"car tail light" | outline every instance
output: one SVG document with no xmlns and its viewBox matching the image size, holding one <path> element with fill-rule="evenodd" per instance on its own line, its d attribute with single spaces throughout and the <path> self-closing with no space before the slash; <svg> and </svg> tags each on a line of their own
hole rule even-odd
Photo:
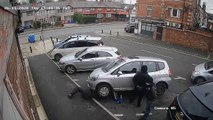
<svg viewBox="0 0 213 120">
<path fill-rule="evenodd" d="M 172 75 L 172 73 L 170 69 L 168 70 L 169 76 L 170 78 Z"/>
</svg>

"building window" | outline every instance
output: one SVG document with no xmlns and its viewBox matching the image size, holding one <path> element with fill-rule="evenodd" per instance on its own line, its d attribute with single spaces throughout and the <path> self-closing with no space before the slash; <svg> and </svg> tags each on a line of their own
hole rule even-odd
<svg viewBox="0 0 213 120">
<path fill-rule="evenodd" d="M 58 9 L 58 13 L 62 13 L 63 11 L 63 9 Z"/>
<path fill-rule="evenodd" d="M 102 11 L 102 8 L 98 8 L 98 11 Z"/>
<path fill-rule="evenodd" d="M 90 8 L 90 11 L 95 11 L 95 8 Z"/>
<path fill-rule="evenodd" d="M 103 14 L 97 14 L 97 18 L 103 18 L 104 17 Z"/>
<path fill-rule="evenodd" d="M 111 11 L 110 10 L 110 8 L 107 8 L 107 12 Z"/>
<path fill-rule="evenodd" d="M 153 10 L 152 6 L 147 6 L 147 17 L 151 17 L 152 15 L 152 10 Z"/>
<path fill-rule="evenodd" d="M 108 18 L 111 18 L 111 14 L 106 14 L 107 19 Z"/>
<path fill-rule="evenodd" d="M 180 10 L 178 9 L 171 9 L 171 17 L 181 18 L 180 17 Z"/>
</svg>

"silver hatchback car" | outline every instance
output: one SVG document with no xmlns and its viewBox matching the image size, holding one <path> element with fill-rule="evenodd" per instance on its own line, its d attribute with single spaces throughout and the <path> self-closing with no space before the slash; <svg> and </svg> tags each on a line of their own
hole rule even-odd
<svg viewBox="0 0 213 120">
<path fill-rule="evenodd" d="M 118 48 L 112 47 L 100 46 L 98 47 L 89 47 L 82 50 L 78 52 L 69 54 L 65 56 L 60 59 L 59 64 L 60 70 L 67 72 L 68 74 L 72 74 L 76 72 L 77 71 L 86 71 L 93 70 L 97 68 L 101 67 L 108 64 L 113 61 L 114 61 L 119 57 L 120 57 L 119 53 L 117 49 Z"/>
<path fill-rule="evenodd" d="M 206 81 L 213 80 L 213 61 L 211 61 L 209 62 L 203 63 L 196 66 L 194 70 L 192 72 L 191 79 L 193 83 L 200 83 Z"/>
<path fill-rule="evenodd" d="M 168 87 L 170 83 L 171 79 L 171 73 L 168 65 L 166 61 L 162 59 L 158 58 L 150 57 L 136 56 L 132 56 L 134 57 L 125 57 L 118 59 L 104 67 L 99 68 L 94 70 L 89 76 L 87 81 L 88 83 L 88 87 L 93 90 L 95 91 L 98 96 L 103 98 L 109 96 L 112 90 L 117 91 L 124 91 L 133 90 L 134 88 L 133 82 L 132 79 L 136 72 L 140 71 L 141 66 L 143 65 L 147 65 L 148 69 L 148 73 L 153 79 L 157 87 L 157 94 L 162 95 Z"/>
</svg>

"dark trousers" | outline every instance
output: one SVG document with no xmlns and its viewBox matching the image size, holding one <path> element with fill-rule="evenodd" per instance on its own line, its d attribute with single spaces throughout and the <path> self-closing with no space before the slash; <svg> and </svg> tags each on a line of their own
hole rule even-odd
<svg viewBox="0 0 213 120">
<path fill-rule="evenodd" d="M 132 103 L 138 96 L 137 106 L 140 107 L 141 105 L 141 101 L 144 95 L 144 91 L 143 90 L 139 90 L 135 89 L 132 94 L 132 97 L 130 99 L 130 103 Z"/>
<path fill-rule="evenodd" d="M 149 101 L 146 97 L 146 104 L 145 113 L 143 119 L 146 120 L 148 119 L 146 118 L 148 118 L 151 111 L 152 106 L 152 102 L 154 101 L 150 100 Z"/>
</svg>

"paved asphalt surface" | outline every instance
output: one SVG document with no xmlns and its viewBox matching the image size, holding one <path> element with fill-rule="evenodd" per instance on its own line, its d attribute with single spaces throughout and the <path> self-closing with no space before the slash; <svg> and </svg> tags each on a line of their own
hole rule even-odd
<svg viewBox="0 0 213 120">
<path fill-rule="evenodd" d="M 66 76 L 62 73 L 58 71 L 57 66 L 45 55 L 47 54 L 42 54 L 44 55 L 41 55 L 29 58 L 29 61 L 34 80 L 42 103 L 49 118 L 49 120 L 102 120 L 112 120 L 113 118 L 109 115 L 107 113 L 91 100 L 86 100 L 82 99 L 81 94 L 79 93 L 75 95 L 72 99 L 68 99 L 67 95 L 72 89 L 76 87 L 67 76 Z"/>
<path fill-rule="evenodd" d="M 71 80 L 64 74 L 60 72 L 55 64 L 45 54 L 43 55 L 36 56 L 29 58 L 29 60 L 31 69 L 40 97 L 48 116 L 50 120 L 85 120 L 83 119 L 92 120 L 113 120 L 113 118 L 96 104 L 94 101 L 88 101 L 81 98 L 79 93 L 73 99 L 69 100 L 66 96 L 75 86 Z M 120 52 L 123 56 L 130 56 L 137 55 L 158 57 L 166 60 L 168 63 L 172 72 L 172 82 L 165 94 L 156 100 L 153 104 L 154 109 L 150 118 L 150 120 L 166 120 L 166 110 L 160 108 L 164 108 L 168 107 L 176 95 L 182 92 L 188 88 L 188 87 L 193 85 L 190 80 L 190 75 L 195 65 L 206 62 L 206 58 L 194 57 L 193 55 L 198 53 L 193 53 L 183 54 L 174 50 L 171 45 L 167 44 L 158 44 L 157 46 L 151 42 L 146 42 L 149 40 L 142 37 L 137 39 L 129 37 L 103 37 L 103 40 L 106 46 L 112 46 L 117 47 Z M 128 104 L 128 96 L 132 93 L 126 92 L 123 93 L 124 103 L 118 104 L 114 101 L 112 97 L 102 100 L 98 100 L 101 104 L 115 116 L 122 120 L 137 120 L 141 114 L 144 109 L 144 99 L 141 108 L 136 107 L 136 101 L 132 104 Z M 86 81 L 88 76 L 91 72 L 81 72 L 70 76 L 72 80 L 73 80 L 83 88 L 87 89 L 87 85 Z M 89 27 L 85 29 L 91 29 Z"/>
</svg>

